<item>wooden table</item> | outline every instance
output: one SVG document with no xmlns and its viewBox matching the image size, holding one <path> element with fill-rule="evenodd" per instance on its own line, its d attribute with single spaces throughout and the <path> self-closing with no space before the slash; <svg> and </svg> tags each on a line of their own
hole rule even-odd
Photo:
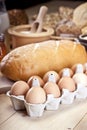
<svg viewBox="0 0 87 130">
<path fill-rule="evenodd" d="M 60 105 L 59 109 L 56 111 L 47 111 L 45 110 L 42 117 L 37 118 L 33 117 L 29 117 L 26 112 L 27 111 L 16 111 L 14 110 L 10 100 L 5 94 L 1 94 L 0 97 L 0 130 L 19 130 L 17 129 L 24 130 L 57 130 L 87 130 L 87 98 L 86 100 L 74 101 L 74 103 L 70 105 Z"/>
</svg>

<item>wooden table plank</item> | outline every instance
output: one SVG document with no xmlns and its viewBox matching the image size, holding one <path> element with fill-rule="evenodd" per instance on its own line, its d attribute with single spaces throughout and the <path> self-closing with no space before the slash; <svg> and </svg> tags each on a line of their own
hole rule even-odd
<svg viewBox="0 0 87 130">
<path fill-rule="evenodd" d="M 10 100 L 5 94 L 0 94 L 0 124 L 1 124 L 5 121 L 12 115 L 16 112 L 14 111 Z"/>
<path fill-rule="evenodd" d="M 87 113 L 86 113 L 82 120 L 80 122 L 75 128 L 74 130 L 87 130 Z"/>
<path fill-rule="evenodd" d="M 87 98 L 86 100 L 78 101 L 74 101 L 74 103 L 70 105 L 60 105 L 59 109 L 56 111 L 45 111 L 42 117 L 38 118 L 32 118 L 27 115 L 26 111 L 21 111 L 15 112 L 12 107 L 11 104 L 10 100 L 5 95 L 1 95 L 0 98 L 0 108 L 1 112 L 0 117 L 1 115 L 0 120 L 1 118 L 4 119 L 0 122 L 4 121 L 3 122 L 0 126 L 0 130 L 8 130 L 6 129 L 13 130 L 19 129 L 23 130 L 27 129 L 34 130 L 42 130 L 40 129 L 47 130 L 68 130 L 68 129 L 72 130 L 82 119 L 87 112 Z"/>
</svg>

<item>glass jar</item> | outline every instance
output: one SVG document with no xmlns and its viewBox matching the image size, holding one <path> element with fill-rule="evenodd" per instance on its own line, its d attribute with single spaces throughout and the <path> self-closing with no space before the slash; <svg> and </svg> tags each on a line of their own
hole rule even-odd
<svg viewBox="0 0 87 130">
<path fill-rule="evenodd" d="M 0 33 L 5 33 L 5 32 L 8 28 L 10 24 L 9 19 L 9 17 L 6 9 L 5 2 L 4 0 L 0 0 Z"/>
<path fill-rule="evenodd" d="M 4 41 L 4 34 L 0 34 L 0 62 L 4 56 L 5 56 L 7 52 L 6 47 Z"/>
</svg>

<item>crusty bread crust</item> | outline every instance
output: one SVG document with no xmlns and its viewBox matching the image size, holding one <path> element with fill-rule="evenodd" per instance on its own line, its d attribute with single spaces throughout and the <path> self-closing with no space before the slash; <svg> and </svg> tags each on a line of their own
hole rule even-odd
<svg viewBox="0 0 87 130">
<path fill-rule="evenodd" d="M 38 75 L 42 77 L 47 71 L 54 70 L 58 72 L 63 68 L 66 67 L 73 67 L 71 66 L 77 63 L 83 63 L 87 62 L 87 54 L 84 47 L 82 45 L 72 41 L 66 40 L 62 40 L 58 41 L 54 40 L 50 40 L 48 41 L 47 41 L 40 43 L 31 44 L 19 47 L 13 50 L 5 56 L 2 60 L 0 65 L 1 71 L 5 76 L 15 81 L 20 79 L 23 80 L 27 81 L 30 76 L 34 75 Z"/>
<path fill-rule="evenodd" d="M 83 27 L 87 26 L 87 2 L 86 2 L 82 4 L 81 4 L 74 9 L 73 16 L 73 22 L 82 29 Z"/>
</svg>

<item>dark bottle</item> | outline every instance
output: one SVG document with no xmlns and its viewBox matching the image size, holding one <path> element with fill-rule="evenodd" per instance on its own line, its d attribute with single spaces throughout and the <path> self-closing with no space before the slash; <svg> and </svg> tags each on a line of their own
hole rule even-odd
<svg viewBox="0 0 87 130">
<path fill-rule="evenodd" d="M 4 56 L 5 56 L 7 52 L 6 47 L 4 41 L 4 34 L 0 34 L 0 62 Z"/>
</svg>

